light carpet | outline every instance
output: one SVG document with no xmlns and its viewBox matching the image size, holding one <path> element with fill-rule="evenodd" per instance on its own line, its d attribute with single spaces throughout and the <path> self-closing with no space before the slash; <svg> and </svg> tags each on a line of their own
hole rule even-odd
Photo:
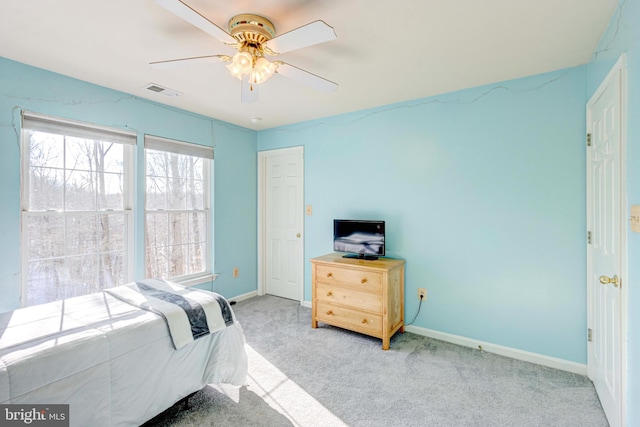
<svg viewBox="0 0 640 427">
<path fill-rule="evenodd" d="M 249 357 L 249 378 L 246 386 L 236 387 L 210 385 L 190 398 L 188 410 L 177 404 L 147 423 L 144 427 L 177 426 L 363 426 L 518 426 L 601 427 L 608 425 L 592 383 L 586 377 L 492 354 L 409 333 L 397 334 L 392 338 L 390 351 L 381 351 L 381 340 L 322 324 L 315 330 L 311 328 L 311 310 L 294 301 L 264 295 L 243 301 L 234 306 L 234 311 L 245 332 Z"/>
</svg>

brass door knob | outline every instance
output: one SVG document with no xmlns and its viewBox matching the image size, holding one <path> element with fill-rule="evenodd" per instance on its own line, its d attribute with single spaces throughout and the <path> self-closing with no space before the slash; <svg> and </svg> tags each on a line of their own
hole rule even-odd
<svg viewBox="0 0 640 427">
<path fill-rule="evenodd" d="M 612 284 L 615 286 L 613 287 L 618 287 L 619 283 L 619 279 L 617 275 L 612 276 L 614 277 L 609 277 L 604 275 L 599 277 L 599 279 L 600 283 L 604 285 L 608 284 Z"/>
<path fill-rule="evenodd" d="M 301 236 L 300 232 L 299 234 L 298 232 L 296 235 L 297 238 L 300 238 Z"/>
</svg>

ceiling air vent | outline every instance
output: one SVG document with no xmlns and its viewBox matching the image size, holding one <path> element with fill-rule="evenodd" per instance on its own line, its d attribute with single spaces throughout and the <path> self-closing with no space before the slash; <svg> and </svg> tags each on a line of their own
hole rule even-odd
<svg viewBox="0 0 640 427">
<path fill-rule="evenodd" d="M 146 86 L 146 89 L 157 93 L 160 93 L 167 96 L 176 96 L 180 95 L 180 92 L 167 88 L 161 86 L 153 83 L 151 83 Z"/>
</svg>

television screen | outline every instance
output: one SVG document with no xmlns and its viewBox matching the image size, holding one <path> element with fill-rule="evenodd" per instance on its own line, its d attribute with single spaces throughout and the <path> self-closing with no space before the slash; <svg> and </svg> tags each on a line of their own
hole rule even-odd
<svg viewBox="0 0 640 427">
<path fill-rule="evenodd" d="M 350 220 L 334 219 L 334 251 L 347 253 L 346 257 L 353 257 L 374 259 L 385 254 L 385 222 L 377 220 Z"/>
</svg>

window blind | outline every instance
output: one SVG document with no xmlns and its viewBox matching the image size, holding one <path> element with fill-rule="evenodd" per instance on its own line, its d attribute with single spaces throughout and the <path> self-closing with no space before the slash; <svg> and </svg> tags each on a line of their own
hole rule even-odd
<svg viewBox="0 0 640 427">
<path fill-rule="evenodd" d="M 51 117 L 30 112 L 22 111 L 22 125 L 23 129 L 70 136 L 87 139 L 99 140 L 124 144 L 136 145 L 136 133 L 132 131 L 128 131 L 85 123 Z"/>
<path fill-rule="evenodd" d="M 160 137 L 151 135 L 145 135 L 144 140 L 144 145 L 146 149 L 170 152 L 185 155 L 210 159 L 214 159 L 214 152 L 213 148 L 196 144 L 189 143 Z"/>
</svg>

